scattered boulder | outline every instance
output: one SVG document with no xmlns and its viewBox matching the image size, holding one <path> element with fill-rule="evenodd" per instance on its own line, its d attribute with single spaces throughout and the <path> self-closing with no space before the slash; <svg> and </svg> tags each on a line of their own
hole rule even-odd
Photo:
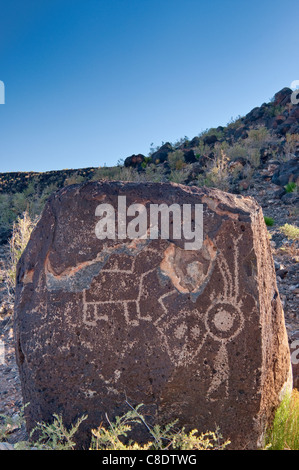
<svg viewBox="0 0 299 470">
<path fill-rule="evenodd" d="M 205 145 L 211 145 L 215 144 L 218 140 L 218 137 L 215 135 L 208 135 L 204 137 L 203 136 L 203 141 Z"/>
<path fill-rule="evenodd" d="M 289 205 L 291 204 L 297 206 L 298 206 L 299 202 L 299 194 L 296 192 L 290 192 L 292 193 L 287 193 L 282 196 L 281 198 L 282 202 Z"/>
<path fill-rule="evenodd" d="M 282 309 L 275 278 L 275 270 L 262 210 L 253 199 L 225 193 L 215 189 L 190 187 L 167 183 L 145 183 L 96 182 L 67 187 L 51 196 L 47 203 L 40 220 L 18 265 L 14 322 L 14 335 L 24 403 L 30 404 L 24 409 L 28 433 L 41 421 L 50 422 L 54 413 L 62 414 L 65 425 L 69 426 L 84 414 L 88 415 L 75 437 L 79 449 L 89 448 L 90 430 L 105 422 L 106 412 L 111 420 L 128 410 L 126 400 L 133 406 L 144 403 L 143 411 L 151 422 L 163 425 L 178 418 L 178 425 L 187 429 L 212 430 L 218 425 L 223 436 L 230 439 L 232 449 L 255 449 L 261 446 L 266 426 L 270 421 L 291 378 L 290 354 Z M 149 216 L 150 204 L 175 204 L 203 205 L 203 243 L 196 249 L 185 249 L 185 240 L 176 238 L 171 230 L 168 238 L 128 238 L 117 212 L 119 196 L 126 196 L 126 208 L 140 203 Z M 95 216 L 99 204 L 108 204 L 115 209 L 116 238 L 99 239 L 94 231 L 100 218 Z M 141 428 L 134 428 L 130 437 L 135 440 L 144 439 Z M 169 220 L 172 227 L 175 221 L 174 214 Z"/>
<path fill-rule="evenodd" d="M 184 151 L 184 159 L 187 164 L 188 162 L 188 164 L 197 162 L 197 159 L 194 153 L 193 149 L 188 150 Z"/>
<path fill-rule="evenodd" d="M 188 147 L 191 148 L 196 148 L 200 143 L 200 138 L 197 136 L 196 136 L 188 143 Z"/>
<path fill-rule="evenodd" d="M 126 158 L 124 162 L 124 166 L 127 167 L 133 167 L 135 168 L 141 165 L 142 161 L 143 162 L 145 158 L 145 156 L 141 154 L 136 155 L 134 154 L 131 156 Z"/>
<path fill-rule="evenodd" d="M 166 160 L 167 162 L 168 153 L 173 151 L 173 148 L 171 144 L 167 142 L 168 143 L 163 144 L 158 150 L 151 155 L 151 158 L 154 163 L 164 163 Z"/>
<path fill-rule="evenodd" d="M 284 106 L 288 103 L 290 102 L 292 91 L 290 88 L 286 87 L 285 87 L 274 95 L 274 105 L 277 106 L 281 105 Z"/>
<path fill-rule="evenodd" d="M 281 164 L 280 165 L 275 173 L 273 174 L 272 179 L 272 183 L 273 183 L 279 186 L 284 186 L 286 185 L 291 181 L 297 182 L 296 181 L 299 177 L 299 157 L 297 157 L 292 159 Z"/>
<path fill-rule="evenodd" d="M 1 226 L 0 229 L 0 245 L 3 245 L 7 243 L 12 233 L 12 229 L 7 228 L 3 226 Z"/>
</svg>

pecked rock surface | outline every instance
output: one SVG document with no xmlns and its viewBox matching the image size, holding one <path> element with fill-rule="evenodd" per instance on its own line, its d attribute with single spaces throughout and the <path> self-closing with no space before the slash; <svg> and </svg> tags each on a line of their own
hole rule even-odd
<svg viewBox="0 0 299 470">
<path fill-rule="evenodd" d="M 262 211 L 253 199 L 229 194 L 213 189 L 181 186 L 176 184 L 101 182 L 67 187 L 51 196 L 18 266 L 14 324 L 14 335 L 24 403 L 29 403 L 25 410 L 28 432 L 40 421 L 51 421 L 53 413 L 62 414 L 65 425 L 73 424 L 80 415 L 88 414 L 88 419 L 81 424 L 77 438 L 78 448 L 88 448 L 91 429 L 106 422 L 105 413 L 111 419 L 129 410 L 126 401 L 133 406 L 144 402 L 143 412 L 150 423 L 168 423 L 176 419 L 187 429 L 212 430 L 218 425 L 223 436 L 230 439 L 232 449 L 254 449 L 261 446 L 265 427 L 272 417 L 284 390 L 291 382 L 290 354 L 281 304 L 276 283 L 275 270 Z M 117 208 L 118 196 L 126 196 L 127 207 L 136 202 L 144 205 L 149 213 L 149 204 L 203 204 L 203 244 L 199 250 L 184 250 L 184 240 L 174 239 L 172 231 L 168 239 L 98 239 L 94 232 L 99 218 L 95 216 L 96 206 L 105 203 Z M 129 436 L 133 439 L 148 439 L 138 426 Z"/>
</svg>

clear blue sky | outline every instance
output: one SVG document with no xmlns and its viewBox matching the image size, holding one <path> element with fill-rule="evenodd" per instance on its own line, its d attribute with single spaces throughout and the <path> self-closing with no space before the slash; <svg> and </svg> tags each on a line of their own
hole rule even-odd
<svg viewBox="0 0 299 470">
<path fill-rule="evenodd" d="M 134 153 L 148 154 L 152 141 L 156 147 L 163 141 L 173 142 L 186 135 L 191 138 L 207 128 L 226 124 L 233 117 L 245 114 L 269 99 L 280 89 L 299 79 L 298 40 L 299 0 L 238 0 L 213 0 L 207 1 L 189 0 L 7 0 L 0 3 L 0 78 L 5 84 L 5 104 L 0 106 L 0 171 L 41 171 L 92 166 L 112 165 Z"/>
</svg>

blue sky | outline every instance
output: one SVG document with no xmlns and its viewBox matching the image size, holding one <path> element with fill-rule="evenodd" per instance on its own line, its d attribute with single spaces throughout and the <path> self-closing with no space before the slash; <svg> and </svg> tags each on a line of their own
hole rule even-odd
<svg viewBox="0 0 299 470">
<path fill-rule="evenodd" d="M 208 1 L 188 0 L 22 0 L 9 1 L 0 1 L 0 79 L 5 85 L 5 104 L 0 106 L 0 171 L 42 171 L 93 166 L 113 165 L 134 153 L 148 154 L 152 143 L 157 146 L 166 141 L 174 142 L 184 136 L 191 138 L 207 128 L 227 124 L 233 116 L 243 115 L 273 97 L 276 92 L 298 78 L 299 1 L 295 0 Z"/>
</svg>

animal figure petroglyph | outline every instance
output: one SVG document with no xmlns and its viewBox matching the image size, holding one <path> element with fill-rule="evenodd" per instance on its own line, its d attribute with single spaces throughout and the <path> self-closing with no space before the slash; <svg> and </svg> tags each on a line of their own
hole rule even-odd
<svg viewBox="0 0 299 470">
<path fill-rule="evenodd" d="M 217 256 L 216 263 L 222 279 L 218 289 L 211 294 L 211 302 L 209 307 L 206 311 L 202 311 L 198 304 L 191 301 L 186 303 L 187 295 L 180 292 L 172 285 L 160 286 L 159 293 L 156 299 L 156 306 L 155 311 L 147 311 L 143 308 L 150 293 L 146 290 L 150 278 L 157 278 L 163 253 L 147 244 L 136 256 L 127 257 L 124 264 L 116 255 L 115 260 L 102 268 L 100 274 L 93 282 L 90 289 L 83 292 L 83 321 L 87 328 L 102 328 L 103 343 L 113 351 L 114 340 L 121 326 L 113 320 L 113 312 L 119 313 L 123 320 L 123 328 L 131 329 L 143 327 L 150 323 L 154 325 L 156 333 L 160 339 L 161 346 L 175 366 L 186 367 L 198 359 L 201 351 L 208 337 L 215 341 L 219 348 L 214 360 L 214 373 L 207 392 L 207 399 L 214 401 L 213 395 L 219 387 L 224 385 L 224 398 L 229 396 L 229 364 L 227 348 L 228 343 L 238 336 L 244 327 L 244 317 L 242 311 L 242 302 L 239 291 L 238 245 L 240 237 L 232 240 L 232 255 L 229 265 L 227 260 L 220 251 Z M 131 341 L 123 341 L 120 353 L 123 358 L 136 346 L 136 339 Z M 144 270 L 141 275 L 136 276 L 136 266 L 144 263 Z M 175 313 L 169 314 L 170 304 L 177 306 Z M 117 381 L 121 374 L 118 370 L 117 376 L 106 381 Z M 106 285 L 115 285 L 115 290 L 106 289 Z"/>
</svg>

